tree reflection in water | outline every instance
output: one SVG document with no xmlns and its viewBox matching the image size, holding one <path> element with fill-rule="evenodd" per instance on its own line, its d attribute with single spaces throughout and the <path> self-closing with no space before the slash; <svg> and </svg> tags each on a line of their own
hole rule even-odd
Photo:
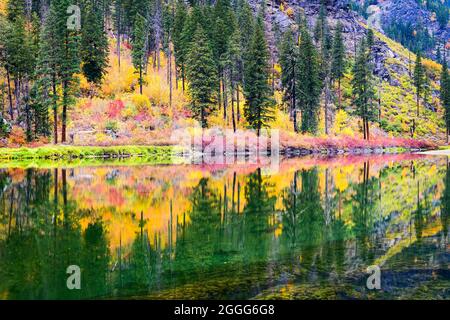
<svg viewBox="0 0 450 320">
<path fill-rule="evenodd" d="M 1 169 L 0 174 L 0 297 L 7 299 L 73 299 L 122 296 L 143 296 L 161 298 L 249 298 L 269 292 L 276 293 L 284 287 L 314 286 L 318 288 L 341 284 L 367 293 L 361 284 L 366 266 L 378 263 L 398 280 L 410 276 L 403 270 L 434 270 L 439 276 L 436 281 L 449 281 L 445 272 L 438 272 L 448 264 L 448 230 L 450 206 L 450 170 L 446 159 L 437 158 L 380 163 L 366 158 L 346 165 L 336 164 L 332 161 L 315 165 L 294 162 L 273 175 L 263 175 L 261 168 L 226 168 L 215 172 L 201 171 L 196 175 L 188 176 L 189 169 L 176 167 L 41 169 Z M 79 265 L 82 272 L 82 290 L 68 290 L 66 268 L 70 265 Z M 410 289 L 399 285 L 389 289 L 394 298 Z M 432 246 L 437 238 L 442 245 Z M 425 283 L 433 288 L 433 280 Z"/>
</svg>

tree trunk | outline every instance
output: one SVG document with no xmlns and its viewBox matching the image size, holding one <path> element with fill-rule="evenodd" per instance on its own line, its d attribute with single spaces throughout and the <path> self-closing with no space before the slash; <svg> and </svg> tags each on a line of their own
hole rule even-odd
<svg viewBox="0 0 450 320">
<path fill-rule="evenodd" d="M 9 111 L 12 122 L 14 119 L 13 109 L 12 92 L 10 78 L 9 70 L 7 68 L 6 70 L 7 80 L 8 91 L 9 107 Z"/>
<path fill-rule="evenodd" d="M 155 51 L 157 62 L 157 70 L 160 71 L 161 62 L 160 61 L 160 46 L 159 39 L 156 45 L 156 49 Z"/>
<path fill-rule="evenodd" d="M 58 120 L 57 111 L 57 103 L 56 96 L 57 98 L 56 81 L 56 76 L 57 75 L 53 74 L 52 84 L 53 94 L 54 106 L 53 104 L 54 122 L 54 143 L 57 144 L 58 142 L 58 129 L 57 124 Z"/>
<path fill-rule="evenodd" d="M 237 121 L 239 124 L 240 120 L 240 99 L 239 84 L 236 85 L 237 101 L 236 99 L 237 107 Z"/>
<path fill-rule="evenodd" d="M 365 141 L 366 139 L 366 129 L 365 122 L 365 118 L 363 117 L 362 121 L 363 119 L 363 125 L 362 123 L 363 129 L 363 137 Z"/>
<path fill-rule="evenodd" d="M 221 88 L 222 87 L 221 84 L 222 79 L 221 78 L 222 73 L 221 72 L 220 67 L 219 70 L 219 74 L 218 91 L 218 106 L 219 110 L 220 110 L 222 106 L 221 95 L 222 95 Z"/>
<path fill-rule="evenodd" d="M 297 112 L 296 108 L 294 108 L 293 113 L 293 122 L 294 130 L 297 134 L 299 131 L 298 132 L 297 120 Z"/>
<path fill-rule="evenodd" d="M 120 38 L 121 20 L 121 12 L 120 8 L 121 4 L 119 2 L 118 14 L 117 12 L 118 17 L 117 26 L 117 48 L 118 64 L 119 72 L 120 74 L 121 60 L 121 45 Z"/>
<path fill-rule="evenodd" d="M 328 77 L 326 77 L 325 82 L 326 80 L 325 89 L 324 109 L 325 127 L 325 134 L 328 134 L 328 112 L 329 94 L 329 87 L 330 83 Z"/>
<path fill-rule="evenodd" d="M 140 66 L 139 69 L 139 79 L 140 93 L 142 96 L 143 92 L 143 80 L 142 76 L 143 78 L 142 66 Z"/>
<path fill-rule="evenodd" d="M 15 104 L 14 102 L 17 115 L 18 118 L 20 118 L 20 92 L 21 84 L 20 80 L 16 79 L 14 79 L 14 83 L 15 87 L 14 90 Z"/>
<path fill-rule="evenodd" d="M 225 78 L 226 77 L 222 76 L 222 86 L 223 102 L 223 106 L 224 110 L 223 114 L 223 118 L 225 122 L 225 126 L 226 125 L 227 115 L 227 98 L 226 89 Z"/>
<path fill-rule="evenodd" d="M 64 143 L 66 142 L 66 132 L 67 112 L 67 96 L 68 84 L 66 80 L 63 83 L 63 101 L 62 120 L 62 135 L 61 142 Z"/>
<path fill-rule="evenodd" d="M 417 117 L 419 117 L 419 109 L 420 103 L 419 98 L 420 100 L 420 95 L 421 94 L 417 93 Z"/>
<path fill-rule="evenodd" d="M 176 59 L 175 55 L 174 54 L 174 67 L 175 83 L 175 89 L 178 90 L 178 71 Z"/>
<path fill-rule="evenodd" d="M 184 93 L 185 89 L 185 76 L 184 65 L 183 63 L 181 70 L 182 68 L 181 72 L 182 70 L 181 74 L 182 72 L 181 77 L 182 75 L 182 90 Z"/>
<path fill-rule="evenodd" d="M 367 118 L 366 120 L 366 128 L 367 136 L 367 140 L 370 140 L 370 131 L 369 122 Z"/>
<path fill-rule="evenodd" d="M 32 139 L 32 130 L 31 117 L 29 103 L 29 86 L 28 79 L 26 79 L 25 86 L 25 100 L 24 98 L 25 104 L 26 126 L 26 137 L 28 142 L 30 142 Z"/>
<path fill-rule="evenodd" d="M 338 108 L 341 109 L 342 94 L 341 91 L 341 78 L 339 78 L 338 81 Z"/>
<path fill-rule="evenodd" d="M 172 82 L 172 50 L 170 46 L 170 40 L 169 42 L 169 50 L 168 59 L 169 79 L 169 106 L 172 107 L 172 97 L 173 93 Z"/>
<path fill-rule="evenodd" d="M 275 66 L 273 61 L 272 64 L 272 78 L 271 81 L 272 79 L 271 83 L 272 89 L 272 94 L 274 94 L 275 90 Z M 273 11 L 273 8 L 272 9 Z"/>
<path fill-rule="evenodd" d="M 233 132 L 236 132 L 236 122 L 235 117 L 234 100 L 234 90 L 233 81 L 231 87 L 231 106 L 232 118 Z M 233 190 L 234 192 L 234 187 Z"/>
<path fill-rule="evenodd" d="M 446 142 L 448 146 L 449 140 L 449 127 L 447 123 L 446 130 Z"/>
</svg>

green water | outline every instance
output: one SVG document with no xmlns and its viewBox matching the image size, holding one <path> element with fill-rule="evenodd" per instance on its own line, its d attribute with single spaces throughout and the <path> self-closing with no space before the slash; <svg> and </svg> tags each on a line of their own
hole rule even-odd
<svg viewBox="0 0 450 320">
<path fill-rule="evenodd" d="M 450 251 L 448 230 L 450 210 L 450 171 L 446 157 L 426 157 L 414 155 L 392 156 L 288 159 L 282 162 L 278 172 L 267 173 L 257 166 L 231 165 L 226 167 L 177 165 L 170 166 L 131 166 L 108 164 L 104 166 L 39 169 L 8 168 L 0 170 L 0 299 L 91 299 L 95 298 L 200 299 L 450 299 Z M 380 266 L 381 289 L 369 290 L 365 284 L 369 275 L 365 270 L 372 265 Z M 81 270 L 80 289 L 68 290 L 66 268 L 76 264 Z"/>
</svg>

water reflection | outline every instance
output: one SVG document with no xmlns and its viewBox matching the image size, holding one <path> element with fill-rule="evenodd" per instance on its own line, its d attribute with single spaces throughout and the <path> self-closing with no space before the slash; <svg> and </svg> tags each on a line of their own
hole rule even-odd
<svg viewBox="0 0 450 320">
<path fill-rule="evenodd" d="M 0 173 L 0 299 L 73 299 L 105 297 L 197 298 L 356 298 L 449 297 L 448 250 L 448 230 L 450 206 L 450 168 L 446 158 L 429 158 L 406 156 L 350 157 L 334 159 L 290 159 L 283 162 L 278 173 L 267 176 L 257 167 L 229 167 L 205 168 L 192 166 L 110 167 L 60 169 L 3 169 Z M 366 266 L 379 264 L 383 270 L 382 291 L 371 292 L 365 288 Z M 68 290 L 66 286 L 66 267 L 76 264 L 82 269 L 81 290 Z"/>
</svg>

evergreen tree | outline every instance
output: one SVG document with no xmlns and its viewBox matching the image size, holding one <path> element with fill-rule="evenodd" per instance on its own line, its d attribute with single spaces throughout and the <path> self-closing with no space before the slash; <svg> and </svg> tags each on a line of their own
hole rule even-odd
<svg viewBox="0 0 450 320">
<path fill-rule="evenodd" d="M 419 114 L 420 98 L 424 90 L 425 78 L 426 77 L 424 68 L 422 64 L 421 57 L 421 53 L 419 52 L 418 51 L 417 55 L 414 72 L 414 83 L 416 90 L 416 96 L 417 112 L 417 116 L 419 116 Z"/>
<path fill-rule="evenodd" d="M 199 23 L 198 25 L 192 41 L 197 45 L 191 47 L 186 58 L 186 73 L 189 84 L 189 91 L 192 103 L 192 110 L 196 118 L 200 121 L 203 128 L 207 127 L 207 116 L 211 113 L 215 96 L 217 80 L 217 70 L 214 63 L 213 54 L 205 32 Z"/>
<path fill-rule="evenodd" d="M 72 4 L 70 0 L 52 0 L 50 7 L 50 11 L 48 19 L 49 27 L 52 31 L 52 50 L 51 55 L 53 56 L 57 74 L 62 88 L 62 120 L 61 141 L 66 143 L 67 110 L 69 106 L 73 104 L 73 98 L 76 92 L 76 79 L 74 75 L 79 72 L 80 61 L 79 52 L 79 35 L 78 31 L 67 27 L 67 8 Z"/>
<path fill-rule="evenodd" d="M 181 74 L 182 80 L 184 84 L 185 72 L 185 66 L 186 52 L 185 48 L 182 43 L 183 39 L 182 34 L 183 36 L 183 31 L 185 23 L 187 16 L 187 12 L 186 7 L 183 1 L 177 1 L 175 9 L 175 13 L 172 38 L 174 47 L 174 51 L 176 70 L 176 75 Z"/>
<path fill-rule="evenodd" d="M 53 3 L 49 14 L 45 22 L 42 26 L 40 39 L 41 43 L 39 48 L 35 88 L 36 95 L 34 98 L 35 109 L 39 109 L 51 103 L 53 111 L 53 142 L 58 144 L 58 103 L 59 97 L 57 87 L 59 83 L 57 65 L 58 67 L 59 52 L 58 39 L 56 35 L 58 31 L 57 27 L 57 17 L 54 11 Z"/>
<path fill-rule="evenodd" d="M 146 43 L 146 26 L 147 22 L 145 18 L 141 14 L 137 14 L 133 30 L 132 43 L 132 60 L 134 67 L 139 75 L 139 91 L 141 95 L 143 92 L 143 83 L 144 85 L 143 72 L 145 67 Z"/>
<path fill-rule="evenodd" d="M 446 61 L 444 59 L 440 81 L 440 96 L 441 104 L 443 108 L 444 112 L 444 119 L 446 127 L 446 138 L 447 144 L 449 140 L 450 128 L 450 77 Z"/>
<path fill-rule="evenodd" d="M 325 35 L 326 29 L 325 31 L 326 25 L 326 9 L 322 1 L 320 9 L 318 19 L 317 17 L 316 24 L 314 30 L 314 39 L 316 43 L 316 44 L 320 44 Z"/>
<path fill-rule="evenodd" d="M 332 60 L 331 71 L 333 80 L 337 80 L 338 84 L 338 108 L 341 108 L 342 95 L 341 90 L 341 80 L 344 75 L 346 62 L 345 59 L 345 47 L 342 34 L 342 24 L 338 23 L 334 36 L 333 40 L 332 55 Z"/>
<path fill-rule="evenodd" d="M 375 41 L 374 35 L 374 31 L 372 29 L 368 29 L 367 34 L 367 46 L 370 51 L 374 45 Z"/>
<path fill-rule="evenodd" d="M 363 124 L 363 129 L 364 139 L 369 139 L 369 122 L 375 120 L 376 115 L 376 111 L 373 104 L 373 100 L 375 99 L 375 91 L 373 87 L 373 77 L 372 66 L 370 62 L 367 45 L 365 39 L 362 39 L 360 45 L 353 70 L 352 89 L 354 97 L 355 114 L 362 118 Z"/>
<path fill-rule="evenodd" d="M 232 117 L 233 130 L 236 131 L 236 122 L 239 121 L 239 105 L 238 107 L 238 113 L 236 116 L 235 109 L 235 92 L 236 94 L 236 99 L 239 91 L 240 72 L 242 65 L 242 53 L 240 44 L 241 36 L 238 28 L 234 28 L 234 31 L 230 38 L 227 51 L 226 57 L 225 69 L 229 76 L 230 89 L 231 95 Z"/>
<path fill-rule="evenodd" d="M 297 86 L 299 94 L 299 98 L 297 100 L 298 106 L 302 113 L 301 131 L 303 132 L 316 133 L 318 125 L 318 114 L 322 83 L 320 79 L 321 70 L 317 51 L 313 44 L 311 37 L 305 25 L 302 25 L 300 33 L 301 37 L 299 47 L 299 69 L 297 81 Z"/>
<path fill-rule="evenodd" d="M 86 8 L 86 13 L 84 16 L 84 21 L 82 30 L 81 45 L 82 71 L 88 81 L 95 84 L 99 84 L 101 81 L 108 63 L 107 61 L 108 57 L 108 42 L 107 35 L 104 29 L 102 13 L 96 6 L 88 5 Z"/>
<path fill-rule="evenodd" d="M 7 19 L 12 22 L 12 21 L 16 21 L 17 18 L 23 18 L 25 14 L 25 9 L 26 3 L 25 5 L 25 0 L 8 0 L 6 9 L 7 15 Z"/>
<path fill-rule="evenodd" d="M 180 53 L 182 58 L 186 60 L 189 53 L 191 44 L 193 42 L 193 38 L 197 28 L 198 24 L 202 25 L 202 21 L 204 23 L 205 19 L 203 14 L 199 7 L 195 6 L 192 10 L 189 15 L 187 15 L 180 38 L 179 45 L 182 51 Z M 185 86 L 185 70 L 187 67 L 186 65 L 181 69 L 182 75 L 182 87 L 184 92 Z M 178 61 L 179 62 L 181 63 L 183 61 Z"/>
<path fill-rule="evenodd" d="M 332 48 L 333 40 L 328 24 L 326 14 L 323 18 L 322 27 L 322 34 L 320 42 L 320 57 L 319 57 L 321 66 L 320 75 L 320 79 L 323 85 L 324 99 L 324 110 L 325 130 L 325 134 L 328 134 L 329 122 L 329 103 L 331 100 L 331 94 L 332 74 L 331 76 Z"/>
<path fill-rule="evenodd" d="M 42 26 L 41 31 L 40 42 L 35 73 L 35 82 L 32 89 L 32 106 L 35 116 L 35 132 L 36 136 L 49 136 L 50 132 L 48 114 L 48 107 L 56 104 L 57 97 L 53 96 L 52 87 L 52 81 L 54 73 L 52 61 L 52 55 L 48 53 L 52 52 L 50 39 L 52 35 L 46 24 Z"/>
<path fill-rule="evenodd" d="M 299 54 L 298 47 L 294 39 L 294 34 L 290 28 L 284 35 L 281 45 L 280 56 L 280 60 L 279 60 L 282 72 L 281 77 L 281 81 L 284 91 L 284 97 L 285 101 L 288 101 L 290 114 L 293 119 L 294 132 L 298 132 L 297 121 L 297 105 L 296 100 L 298 93 L 296 88 L 299 58 Z"/>
<path fill-rule="evenodd" d="M 257 135 L 259 136 L 261 128 L 265 127 L 268 121 L 273 119 L 271 107 L 273 103 L 271 96 L 271 89 L 269 85 L 269 66 L 268 62 L 269 58 L 269 54 L 265 37 L 264 30 L 263 19 L 259 15 L 253 35 L 248 55 L 252 59 L 247 59 L 244 68 L 245 79 L 244 84 L 244 94 L 246 99 L 246 103 L 244 109 L 244 114 L 249 124 L 252 128 L 257 130 Z"/>
<path fill-rule="evenodd" d="M 241 0 L 241 4 L 239 6 L 240 10 L 238 12 L 238 26 L 240 30 L 241 36 L 241 49 L 243 53 L 244 63 L 245 66 L 246 61 L 252 59 L 249 56 L 250 48 L 255 26 L 254 16 L 253 15 L 252 10 L 246 0 Z M 242 74 L 244 77 L 243 69 Z M 243 76 L 243 82 L 245 80 Z"/>
</svg>

